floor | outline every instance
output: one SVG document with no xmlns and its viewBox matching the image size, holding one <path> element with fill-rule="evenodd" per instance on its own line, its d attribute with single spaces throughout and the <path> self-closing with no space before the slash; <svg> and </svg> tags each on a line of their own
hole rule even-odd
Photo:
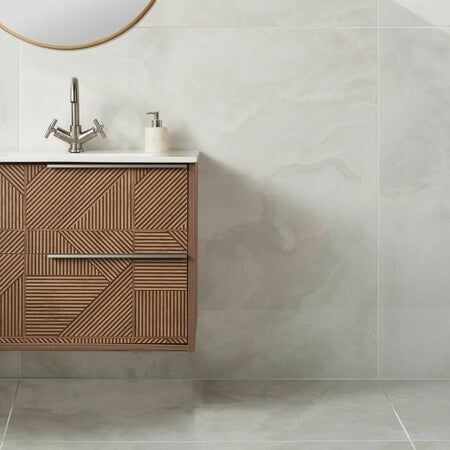
<svg viewBox="0 0 450 450">
<path fill-rule="evenodd" d="M 0 385 L 0 450 L 182 450 L 325 450 L 357 450 L 450 449 L 450 382 L 290 381 L 167 381 L 133 380 L 1 380 Z"/>
</svg>

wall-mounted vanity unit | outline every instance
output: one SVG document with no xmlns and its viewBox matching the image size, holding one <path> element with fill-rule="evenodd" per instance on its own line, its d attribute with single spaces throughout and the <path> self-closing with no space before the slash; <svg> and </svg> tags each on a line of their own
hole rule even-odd
<svg viewBox="0 0 450 450">
<path fill-rule="evenodd" d="M 83 154 L 35 155 L 0 155 L 0 350 L 164 350 L 193 351 L 195 344 L 196 314 L 197 234 L 197 152 L 174 152 L 167 156 L 154 156 L 142 153 L 135 154 L 88 152 Z"/>
</svg>

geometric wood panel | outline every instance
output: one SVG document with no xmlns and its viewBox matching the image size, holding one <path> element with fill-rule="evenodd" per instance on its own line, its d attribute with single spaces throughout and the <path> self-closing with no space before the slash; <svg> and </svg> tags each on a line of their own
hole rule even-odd
<svg viewBox="0 0 450 450">
<path fill-rule="evenodd" d="M 27 186 L 26 205 L 27 229 L 71 229 L 84 228 L 82 224 L 88 224 L 85 228 L 94 229 L 131 229 L 131 202 L 129 201 L 131 176 L 129 171 L 117 169 L 85 169 L 87 170 L 45 168 L 38 173 Z"/>
<path fill-rule="evenodd" d="M 187 224 L 188 210 L 187 206 L 188 194 L 188 181 L 186 169 L 161 169 L 145 170 L 139 170 L 136 176 L 135 195 L 135 228 L 139 230 L 145 229 L 162 230 L 166 229 L 170 230 L 187 229 Z"/>
<path fill-rule="evenodd" d="M 166 343 L 185 344 L 187 339 L 188 300 L 185 280 L 183 290 L 142 290 L 150 286 L 138 282 L 135 273 L 154 273 L 156 266 L 155 261 L 109 260 L 70 259 L 70 260 L 49 259 L 44 255 L 27 255 L 26 297 L 25 316 L 25 338 L 51 338 L 54 342 L 65 343 L 67 339 L 78 339 L 97 338 L 105 339 L 130 338 L 135 344 L 143 338 L 152 339 L 161 339 Z M 171 279 L 172 287 L 180 289 L 180 285 L 173 285 L 175 274 L 182 273 L 181 279 L 186 280 L 186 261 L 165 261 L 164 268 Z M 122 269 L 113 280 L 108 276 L 118 268 Z M 143 317 L 148 313 L 149 317 Z"/>
<path fill-rule="evenodd" d="M 137 253 L 187 253 L 187 230 L 171 230 L 167 231 L 161 230 L 163 231 L 136 231 L 134 235 L 135 251 Z"/>
<path fill-rule="evenodd" d="M 25 177 L 25 170 L 23 165 L 0 165 L 0 230 L 10 229 L 24 229 L 24 211 Z"/>
<path fill-rule="evenodd" d="M 0 293 L 0 336 L 5 337 L 18 336 L 22 336 L 23 332 L 23 326 L 22 322 L 23 312 L 23 275 L 18 277 L 4 289 Z"/>
<path fill-rule="evenodd" d="M 182 260 L 171 261 L 169 260 L 144 260 L 140 261 L 135 261 L 134 268 L 134 285 L 136 290 L 169 291 L 183 291 L 187 290 L 187 262 Z"/>
<path fill-rule="evenodd" d="M 71 323 L 60 335 L 62 337 L 66 336 L 71 337 L 125 337 L 132 336 L 133 322 L 133 270 L 131 264 L 125 270 L 125 271 L 105 288 Z"/>
<path fill-rule="evenodd" d="M 0 336 L 4 337 L 11 336 L 21 336 L 23 332 L 23 326 L 22 322 L 24 297 L 23 294 L 24 270 L 24 259 L 22 255 L 8 254 L 4 255 L 0 255 Z"/>
<path fill-rule="evenodd" d="M 189 282 L 194 256 L 190 234 L 194 224 L 195 204 L 190 196 L 191 168 L 144 168 L 54 169 L 42 164 L 0 164 L 0 348 L 63 349 L 130 349 L 193 350 L 193 291 Z M 186 254 L 189 260 L 141 259 L 50 259 L 47 254 L 135 254 Z"/>
<path fill-rule="evenodd" d="M 26 277 L 26 311 L 25 318 L 26 328 L 25 332 L 26 336 L 60 336 L 69 325 L 93 302 L 97 299 L 107 285 L 106 279 L 99 277 L 84 277 L 55 276 L 51 277 Z"/>
<path fill-rule="evenodd" d="M 98 253 L 107 254 L 128 254 L 133 253 L 134 247 L 133 234 L 131 230 L 64 230 L 31 230 L 27 231 L 27 252 L 35 254 L 37 253 L 48 254 L 94 254 Z"/>
<path fill-rule="evenodd" d="M 156 336 L 170 338 L 183 337 L 187 338 L 188 328 L 188 314 L 187 291 L 142 291 L 138 290 L 135 295 L 136 327 L 135 335 L 139 337 Z"/>
<path fill-rule="evenodd" d="M 0 228 L 0 253 L 25 253 L 25 232 L 22 230 L 13 230 L 9 229 L 1 230 Z"/>
</svg>

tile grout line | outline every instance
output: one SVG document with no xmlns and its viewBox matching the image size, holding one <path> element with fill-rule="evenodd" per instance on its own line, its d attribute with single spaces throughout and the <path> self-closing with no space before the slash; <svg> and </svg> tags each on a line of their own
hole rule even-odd
<svg viewBox="0 0 450 450">
<path fill-rule="evenodd" d="M 381 58 L 380 53 L 381 31 L 378 27 L 377 34 L 377 108 L 377 123 L 378 127 L 377 132 L 377 153 L 378 151 L 377 160 L 378 169 L 377 178 L 377 261 L 377 378 L 380 379 L 382 371 L 381 364 L 381 323 L 382 319 L 381 304 L 381 297 L 380 293 L 381 283 L 380 277 L 381 273 L 381 199 L 380 189 L 381 187 L 381 91 Z M 380 3 L 378 0 L 378 9 L 377 22 L 379 26 L 379 8 Z"/>
<path fill-rule="evenodd" d="M 380 23 L 381 6 L 381 0 L 377 0 L 377 28 L 379 29 L 381 24 Z"/>
<path fill-rule="evenodd" d="M 0 450 L 4 449 L 4 445 L 8 428 L 11 420 L 14 409 L 15 404 L 19 388 L 20 382 L 20 380 L 18 380 L 14 394 L 9 412 L 2 437 L 1 436 L 0 446 Z"/>
<path fill-rule="evenodd" d="M 383 386 L 382 388 L 386 398 L 392 410 L 400 424 L 404 432 L 407 437 L 409 442 L 414 450 L 418 450 L 417 449 L 409 433 L 406 428 L 406 427 L 400 417 L 400 416 L 386 391 L 385 387 Z"/>
<path fill-rule="evenodd" d="M 21 65 L 22 59 L 21 61 L 22 47 L 22 42 L 19 38 L 18 55 L 18 147 L 20 152 L 22 148 L 21 131 L 21 102 L 22 94 L 21 96 L 22 74 Z M 22 377 L 22 353 L 23 352 L 19 351 L 18 358 L 18 379 L 20 380 Z M 22 324 L 23 328 L 26 325 Z"/>
<path fill-rule="evenodd" d="M 292 443 L 297 444 L 320 443 L 318 444 L 327 443 L 377 443 L 381 442 L 386 443 L 405 443 L 405 440 L 398 440 L 386 439 L 382 440 L 376 439 L 369 439 L 365 440 L 361 439 L 350 439 L 346 440 L 340 439 L 336 440 L 330 439 L 328 440 L 255 440 L 251 441 L 227 440 L 158 440 L 154 441 L 144 440 L 127 440 L 97 441 L 81 440 L 77 441 L 71 440 L 56 441 L 58 440 L 38 441 L 41 443 L 57 443 L 61 444 L 74 443 L 114 443 L 139 444 L 143 443 L 160 444 L 224 444 L 267 444 Z M 34 441 L 9 440 L 10 443 L 29 443 Z M 441 440 L 437 442 L 450 442 Z M 423 442 L 431 442 L 429 441 L 420 441 Z"/>
<path fill-rule="evenodd" d="M 163 25 L 159 26 L 143 25 L 137 25 L 130 30 L 130 31 L 138 29 L 169 29 L 173 28 L 184 29 L 227 29 L 231 28 L 240 29 L 263 29 L 265 28 L 282 29 L 348 29 L 367 30 L 365 29 L 374 30 L 383 29 L 406 30 L 412 29 L 416 30 L 427 29 L 449 29 L 450 25 L 440 26 L 409 26 L 405 27 L 397 26 L 306 26 L 260 25 L 246 26 L 240 25 L 213 25 L 209 26 L 201 25 Z"/>
<path fill-rule="evenodd" d="M 20 81 L 20 72 L 21 68 L 20 57 L 20 41 L 21 40 L 17 39 L 17 146 L 20 150 L 20 100 L 20 88 L 21 90 Z"/>
<path fill-rule="evenodd" d="M 164 382 L 201 382 L 205 381 L 230 382 L 347 382 L 351 381 L 358 382 L 373 382 L 373 383 L 386 381 L 409 382 L 427 382 L 450 382 L 450 378 L 395 378 L 383 377 L 379 379 L 375 377 L 373 378 L 269 378 L 263 379 L 241 378 L 97 378 L 93 377 L 89 378 L 82 377 L 74 378 L 61 378 L 55 377 L 51 378 L 43 377 L 25 377 L 20 381 L 102 381 L 106 382 L 121 381 L 131 381 Z M 2 380 L 10 380 L 17 381 L 17 378 L 6 378 Z"/>
</svg>

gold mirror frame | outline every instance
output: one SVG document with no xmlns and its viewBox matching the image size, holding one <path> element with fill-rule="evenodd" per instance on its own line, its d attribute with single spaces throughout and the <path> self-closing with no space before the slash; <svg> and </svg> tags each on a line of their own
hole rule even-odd
<svg viewBox="0 0 450 450">
<path fill-rule="evenodd" d="M 90 48 L 107 42 L 116 38 L 124 33 L 137 24 L 149 11 L 156 2 L 156 0 L 148 0 L 148 5 L 131 21 L 116 32 L 109 35 L 101 39 L 84 44 L 78 45 L 67 45 L 63 46 L 59 45 L 53 45 L 42 42 L 35 41 L 17 33 L 0 23 L 0 29 L 2 29 L 13 36 L 21 40 L 30 44 L 45 48 L 59 50 L 76 50 Z"/>
</svg>

